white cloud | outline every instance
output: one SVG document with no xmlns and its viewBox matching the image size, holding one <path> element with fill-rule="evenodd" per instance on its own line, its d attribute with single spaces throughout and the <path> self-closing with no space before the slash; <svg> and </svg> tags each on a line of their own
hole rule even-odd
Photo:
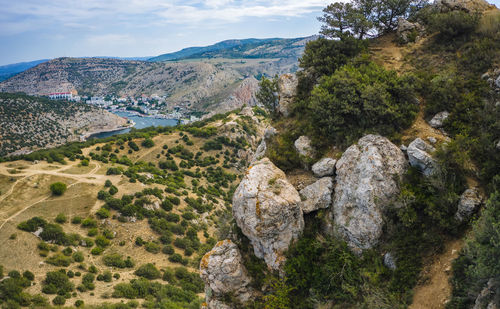
<svg viewBox="0 0 500 309">
<path fill-rule="evenodd" d="M 173 24 L 190 25 L 202 23 L 220 23 L 237 22 L 246 17 L 268 18 L 277 17 L 293 17 L 317 11 L 328 4 L 332 0 L 253 0 L 186 0 L 109 0 L 105 1 L 91 0 L 26 0 L 20 1 L 0 0 L 2 8 L 2 15 L 0 15 L 0 28 L 11 27 L 21 29 L 25 28 L 20 25 L 14 26 L 13 23 L 25 23 L 30 20 L 40 26 L 51 24 L 79 25 L 92 24 L 97 20 L 110 23 L 117 22 L 136 22 L 140 20 L 143 24 Z M 8 23 L 4 16 L 17 17 L 16 21 Z"/>
</svg>

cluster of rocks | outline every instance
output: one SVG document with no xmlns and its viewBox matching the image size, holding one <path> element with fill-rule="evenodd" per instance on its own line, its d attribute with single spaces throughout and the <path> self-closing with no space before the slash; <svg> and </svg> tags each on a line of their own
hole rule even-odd
<svg viewBox="0 0 500 309">
<path fill-rule="evenodd" d="M 233 217 L 244 235 L 250 240 L 256 256 L 264 260 L 269 269 L 281 272 L 285 261 L 285 253 L 293 242 L 299 238 L 304 228 L 304 215 L 326 208 L 327 218 L 325 228 L 328 233 L 344 240 L 354 252 L 359 253 L 378 244 L 382 235 L 386 214 L 389 207 L 405 207 L 396 201 L 400 192 L 398 183 L 410 165 L 416 167 L 426 176 L 431 176 L 437 171 L 437 165 L 431 154 L 436 149 L 420 138 L 415 139 L 406 149 L 406 154 L 386 138 L 378 135 L 366 135 L 344 152 L 338 161 L 332 158 L 322 158 L 310 167 L 316 180 L 299 191 L 289 182 L 284 172 L 277 167 L 265 156 L 265 152 L 259 151 L 264 157 L 256 159 L 249 168 L 233 196 Z M 242 263 L 241 256 L 236 245 L 228 240 L 220 243 L 202 259 L 200 269 L 207 288 L 207 308 L 231 308 L 222 302 L 223 295 L 230 293 L 239 301 L 245 302 L 257 293 L 249 288 L 250 279 Z M 468 220 L 483 200 L 478 190 L 471 187 L 462 194 L 455 217 L 458 222 Z M 315 151 L 309 138 L 302 136 L 295 143 L 296 151 L 302 156 L 314 157 Z M 393 253 L 387 251 L 384 256 L 384 265 L 393 270 L 397 268 L 397 260 Z M 440 128 L 449 114 L 444 112 L 434 117 L 433 126 Z M 277 133 L 273 128 L 267 128 L 262 144 L 265 148 L 265 140 Z"/>
<path fill-rule="evenodd" d="M 494 72 L 488 72 L 484 73 L 481 77 L 482 79 L 487 81 L 490 85 L 496 92 L 500 92 L 500 68 L 498 68 L 493 71 Z"/>
<path fill-rule="evenodd" d="M 396 34 L 398 38 L 401 43 L 407 43 L 418 40 L 418 38 L 422 35 L 420 34 L 424 31 L 424 27 L 421 24 L 417 22 L 413 23 L 403 18 L 399 18 L 398 21 L 397 29 Z"/>
</svg>

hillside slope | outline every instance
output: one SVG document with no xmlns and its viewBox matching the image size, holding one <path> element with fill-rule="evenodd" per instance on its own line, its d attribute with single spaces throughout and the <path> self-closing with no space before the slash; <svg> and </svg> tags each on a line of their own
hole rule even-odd
<svg viewBox="0 0 500 309">
<path fill-rule="evenodd" d="M 130 61 L 106 58 L 59 58 L 39 65 L 0 83 L 0 92 L 21 92 L 31 95 L 45 95 L 49 93 L 76 90 L 80 95 L 103 96 L 110 95 L 139 97 L 143 95 L 167 96 L 167 110 L 171 111 L 174 106 L 182 106 L 190 110 L 206 112 L 216 111 L 221 112 L 228 111 L 243 105 L 256 105 L 255 95 L 257 88 L 257 78 L 263 75 L 273 76 L 298 70 L 298 61 L 309 38 L 299 39 L 287 39 L 228 41 L 211 48 L 179 53 L 182 58 L 193 58 L 180 61 L 158 62 Z"/>
<path fill-rule="evenodd" d="M 265 39 L 256 39 L 228 40 L 217 43 L 213 45 L 202 47 L 190 47 L 177 52 L 161 55 L 148 60 L 155 62 L 186 59 L 207 58 L 276 58 L 292 57 L 297 58 L 302 54 L 305 42 L 315 39 L 314 35 L 312 37 L 289 39 L 281 39 L 277 38 Z"/>
<path fill-rule="evenodd" d="M 5 275 L 0 281 L 0 302 L 4 299 L 4 283 L 14 285 L 11 270 L 29 270 L 35 275 L 31 287 L 23 286 L 24 292 L 34 295 L 41 294 L 51 302 L 59 291 L 69 292 L 65 305 L 72 306 L 83 300 L 86 305 L 126 302 L 148 304 L 163 302 L 178 308 L 199 308 L 204 287 L 196 271 L 201 258 L 228 229 L 231 197 L 239 177 L 244 171 L 266 124 L 264 117 L 254 115 L 251 109 L 219 116 L 194 126 L 143 131 L 115 137 L 84 147 L 69 161 L 48 163 L 44 161 L 17 161 L 0 163 L 0 240 L 3 244 L 0 253 L 0 278 Z M 67 184 L 67 189 L 62 196 L 52 195 L 49 187 L 54 181 Z M 63 267 L 65 271 L 60 279 L 69 283 L 65 285 L 45 279 Z M 32 226 L 39 225 L 45 232 L 32 231 Z M 156 301 L 147 295 L 155 294 Z"/>
<path fill-rule="evenodd" d="M 28 153 L 41 148 L 49 148 L 57 146 L 73 141 L 79 141 L 82 136 L 102 131 L 108 131 L 127 126 L 127 120 L 105 111 L 88 105 L 58 101 L 51 101 L 47 99 L 23 95 L 0 93 L 0 156 Z"/>
</svg>

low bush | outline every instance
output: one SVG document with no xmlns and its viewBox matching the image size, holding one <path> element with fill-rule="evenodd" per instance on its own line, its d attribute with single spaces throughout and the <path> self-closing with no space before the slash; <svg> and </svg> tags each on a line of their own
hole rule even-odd
<svg viewBox="0 0 500 309">
<path fill-rule="evenodd" d="M 64 194 L 64 193 L 67 189 L 67 185 L 65 183 L 59 182 L 57 182 L 50 185 L 50 189 L 53 195 L 60 196 Z"/>
</svg>

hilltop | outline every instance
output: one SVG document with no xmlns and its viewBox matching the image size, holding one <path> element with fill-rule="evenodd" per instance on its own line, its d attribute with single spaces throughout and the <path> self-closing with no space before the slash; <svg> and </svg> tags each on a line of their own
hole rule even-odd
<svg viewBox="0 0 500 309">
<path fill-rule="evenodd" d="M 155 62 L 187 59 L 210 58 L 239 58 L 243 59 L 250 58 L 299 58 L 303 52 L 303 48 L 308 41 L 314 40 L 317 36 L 312 36 L 303 38 L 285 39 L 280 38 L 262 39 L 227 40 L 209 46 L 201 47 L 190 47 L 177 52 L 165 54 L 148 59 Z"/>
</svg>

